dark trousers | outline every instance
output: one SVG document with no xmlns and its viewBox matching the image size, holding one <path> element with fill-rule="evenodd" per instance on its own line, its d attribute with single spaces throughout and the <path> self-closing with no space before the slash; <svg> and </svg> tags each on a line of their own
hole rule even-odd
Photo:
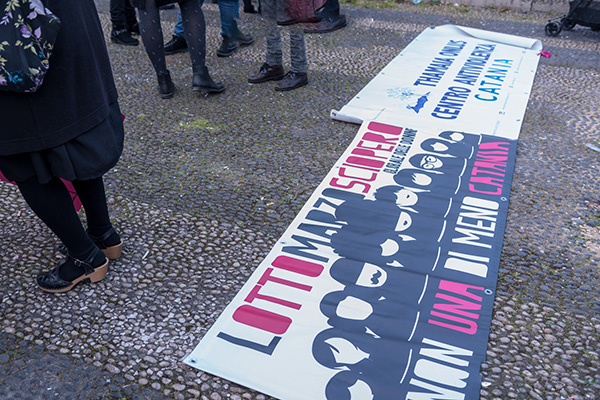
<svg viewBox="0 0 600 400">
<path fill-rule="evenodd" d="M 131 5 L 130 0 L 110 0 L 110 16 L 113 27 L 118 30 L 127 28 L 129 26 L 133 26 L 137 21 L 134 7 Z"/>
</svg>

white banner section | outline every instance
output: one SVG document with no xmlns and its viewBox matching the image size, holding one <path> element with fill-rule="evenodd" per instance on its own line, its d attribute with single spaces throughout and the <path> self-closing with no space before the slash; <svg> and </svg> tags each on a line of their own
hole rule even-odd
<svg viewBox="0 0 600 400">
<path fill-rule="evenodd" d="M 441 127 L 445 129 L 481 133 L 513 139 L 517 139 L 536 71 L 542 45 L 539 40 L 451 25 L 446 25 L 427 29 L 418 36 L 340 111 L 331 110 L 332 119 L 359 124 L 366 120 L 392 124 L 402 123 L 417 126 Z"/>
<path fill-rule="evenodd" d="M 335 400 L 442 399 L 469 400 L 480 397 L 480 365 L 485 357 L 517 141 L 492 136 L 427 128 L 414 128 L 365 121 L 349 146 L 260 265 L 184 362 L 196 368 L 284 400 Z"/>
</svg>

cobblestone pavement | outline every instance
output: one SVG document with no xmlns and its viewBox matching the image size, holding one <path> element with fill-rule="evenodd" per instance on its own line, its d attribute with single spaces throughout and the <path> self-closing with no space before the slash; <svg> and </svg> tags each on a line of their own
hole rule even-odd
<svg viewBox="0 0 600 400">
<path fill-rule="evenodd" d="M 322 35 L 307 35 L 310 85 L 288 93 L 275 93 L 273 82 L 250 86 L 245 79 L 264 62 L 264 24 L 258 15 L 242 14 L 244 31 L 256 35 L 257 42 L 224 59 L 214 56 L 220 42 L 217 6 L 206 2 L 208 63 L 212 76 L 228 85 L 224 94 L 205 97 L 192 93 L 188 54 L 168 56 L 168 64 L 178 90 L 171 101 L 158 98 L 154 74 L 142 47 L 123 47 L 107 42 L 126 120 L 126 149 L 117 167 L 105 176 L 111 214 L 126 243 L 123 257 L 112 263 L 108 277 L 96 285 L 82 285 L 63 295 L 49 295 L 35 288 L 34 275 L 51 267 L 58 259 L 58 241 L 30 211 L 13 186 L 0 183 L 0 399 L 267 399 L 264 395 L 185 366 L 180 360 L 191 351 L 266 254 L 355 135 L 359 127 L 329 120 L 329 110 L 342 107 L 425 27 L 451 23 L 541 39 L 552 57 L 541 59 L 521 133 L 486 364 L 482 368 L 481 399 L 600 399 L 600 272 L 598 267 L 600 218 L 599 167 L 600 153 L 587 145 L 599 146 L 600 33 L 579 26 L 552 39 L 543 35 L 548 16 L 449 6 L 399 4 L 389 11 L 342 6 L 350 22 L 344 30 Z M 162 11 L 165 38 L 169 39 L 176 17 L 176 11 Z M 98 0 L 100 16 L 109 39 L 108 0 Z"/>
</svg>

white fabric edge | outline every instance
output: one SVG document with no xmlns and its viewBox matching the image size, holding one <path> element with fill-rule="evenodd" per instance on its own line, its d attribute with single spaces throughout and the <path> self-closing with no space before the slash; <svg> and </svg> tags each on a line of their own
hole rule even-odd
<svg viewBox="0 0 600 400">
<path fill-rule="evenodd" d="M 344 114 L 339 111 L 332 109 L 330 112 L 330 118 L 334 120 L 356 124 L 362 124 L 363 120 L 359 118 L 354 117 Z"/>
<path fill-rule="evenodd" d="M 540 40 L 496 32 L 488 31 L 472 28 L 448 24 L 429 28 L 429 29 L 433 30 L 441 28 L 442 29 L 448 29 L 458 31 L 465 35 L 475 38 L 498 43 L 505 45 L 523 48 L 522 49 L 539 51 L 542 50 L 542 43 Z"/>
</svg>

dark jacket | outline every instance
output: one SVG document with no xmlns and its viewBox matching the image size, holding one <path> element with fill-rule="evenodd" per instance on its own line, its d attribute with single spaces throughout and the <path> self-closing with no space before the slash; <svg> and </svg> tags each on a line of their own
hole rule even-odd
<svg viewBox="0 0 600 400">
<path fill-rule="evenodd" d="M 117 95 L 105 42 L 97 11 L 93 0 L 44 0 L 45 6 L 61 19 L 61 26 L 50 61 L 50 67 L 42 86 L 36 93 L 24 93 L 0 92 L 0 155 L 8 155 L 43 150 L 63 144 L 100 123 L 108 116 L 110 103 L 116 101 Z"/>
</svg>

